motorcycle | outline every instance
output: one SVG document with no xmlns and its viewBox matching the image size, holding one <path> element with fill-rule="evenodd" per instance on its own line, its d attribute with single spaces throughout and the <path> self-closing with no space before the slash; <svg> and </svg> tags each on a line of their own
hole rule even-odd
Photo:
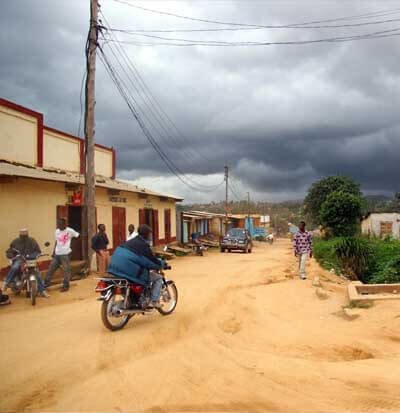
<svg viewBox="0 0 400 413">
<path fill-rule="evenodd" d="M 113 277 L 105 277 L 99 278 L 95 291 L 100 293 L 99 301 L 102 301 L 101 312 L 101 316 L 104 326 L 109 330 L 114 331 L 122 329 L 134 315 L 153 313 L 156 309 L 161 315 L 165 316 L 170 314 L 175 310 L 178 299 L 178 292 L 174 281 L 165 279 L 164 270 L 168 270 L 172 267 L 168 265 L 164 265 L 163 270 L 156 271 L 162 276 L 163 282 L 160 299 L 160 307 L 154 308 L 151 305 L 151 290 L 152 284 L 145 286 L 132 282 L 125 278 Z"/>
<path fill-rule="evenodd" d="M 21 292 L 26 291 L 26 297 L 30 298 L 32 305 L 36 305 L 36 300 L 38 289 L 37 281 L 37 277 L 40 277 L 40 272 L 38 264 L 38 258 L 45 256 L 49 256 L 47 254 L 24 255 L 19 251 L 13 248 L 13 251 L 17 254 L 14 258 L 14 260 L 18 259 L 21 261 L 20 270 L 15 277 L 11 286 L 13 293 L 17 295 L 21 294 Z M 49 243 L 45 243 L 45 247 L 51 244 Z"/>
</svg>

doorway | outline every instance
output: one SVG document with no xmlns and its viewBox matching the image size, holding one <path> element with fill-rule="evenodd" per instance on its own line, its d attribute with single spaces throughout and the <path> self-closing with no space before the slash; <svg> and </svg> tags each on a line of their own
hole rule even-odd
<svg viewBox="0 0 400 413">
<path fill-rule="evenodd" d="M 112 223 L 113 245 L 114 249 L 126 241 L 126 212 L 125 208 L 120 207 L 116 207 L 112 206 Z"/>
<path fill-rule="evenodd" d="M 57 220 L 61 218 L 65 219 L 67 221 L 67 225 L 76 231 L 82 234 L 82 216 L 83 208 L 80 206 L 61 205 L 57 207 L 56 216 Z M 71 239 L 71 251 L 72 249 L 71 258 L 73 260 L 83 260 L 82 241 L 82 236 Z M 57 227 L 57 221 L 56 225 Z"/>
<path fill-rule="evenodd" d="M 155 246 L 159 244 L 159 231 L 158 214 L 158 210 L 153 209 L 149 209 L 145 208 L 147 209 L 140 209 L 139 212 L 139 225 L 144 224 L 148 225 L 152 230 L 153 232 L 152 234 L 151 245 Z"/>
</svg>

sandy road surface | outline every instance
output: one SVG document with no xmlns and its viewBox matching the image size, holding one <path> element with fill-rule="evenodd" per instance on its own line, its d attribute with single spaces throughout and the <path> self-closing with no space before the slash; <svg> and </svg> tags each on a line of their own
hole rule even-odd
<svg viewBox="0 0 400 413">
<path fill-rule="evenodd" d="M 80 282 L 67 295 L 53 292 L 50 300 L 40 300 L 36 308 L 31 308 L 26 300 L 16 298 L 12 306 L 0 309 L 0 411 L 115 411 L 146 412 L 245 411 L 337 412 L 348 411 L 400 411 L 400 302 L 380 303 L 371 308 L 356 310 L 354 316 L 343 313 L 344 286 L 333 282 L 323 283 L 330 296 L 326 299 L 317 296 L 311 282 L 293 279 L 295 264 L 287 241 L 278 241 L 274 246 L 258 245 L 251 254 L 208 253 L 206 257 L 189 257 L 173 260 L 173 271 L 169 274 L 177 283 L 181 298 L 175 314 L 168 317 L 157 315 L 133 318 L 124 330 L 114 333 L 105 330 L 100 321 L 100 305 L 93 292 L 94 281 L 90 279 Z M 309 274 L 323 274 L 316 264 L 312 263 Z"/>
</svg>

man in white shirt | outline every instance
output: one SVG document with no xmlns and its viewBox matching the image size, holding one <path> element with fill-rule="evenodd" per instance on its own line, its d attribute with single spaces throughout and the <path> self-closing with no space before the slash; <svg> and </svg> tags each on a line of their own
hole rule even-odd
<svg viewBox="0 0 400 413">
<path fill-rule="evenodd" d="M 128 227 L 128 234 L 127 241 L 128 241 L 136 237 L 137 235 L 138 237 L 138 233 L 135 230 L 135 226 L 132 224 L 131 223 Z"/>
<path fill-rule="evenodd" d="M 58 225 L 55 234 L 55 247 L 52 260 L 45 279 L 45 286 L 49 286 L 54 273 L 59 267 L 63 267 L 64 274 L 63 287 L 61 288 L 61 292 L 65 292 L 69 290 L 69 285 L 71 277 L 71 267 L 70 263 L 71 259 L 71 239 L 79 237 L 79 233 L 71 228 L 66 226 L 66 220 L 62 218 L 58 220 Z"/>
</svg>

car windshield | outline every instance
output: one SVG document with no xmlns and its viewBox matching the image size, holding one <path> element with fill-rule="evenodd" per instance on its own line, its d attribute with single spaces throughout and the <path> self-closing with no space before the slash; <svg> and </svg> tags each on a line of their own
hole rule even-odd
<svg viewBox="0 0 400 413">
<path fill-rule="evenodd" d="M 227 235 L 230 237 L 245 237 L 246 233 L 246 231 L 242 229 L 234 228 L 229 230 Z"/>
</svg>

